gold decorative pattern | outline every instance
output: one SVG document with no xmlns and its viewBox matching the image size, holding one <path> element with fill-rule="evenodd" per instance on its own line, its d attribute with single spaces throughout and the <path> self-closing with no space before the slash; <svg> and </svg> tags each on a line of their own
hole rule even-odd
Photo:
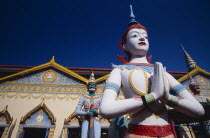
<svg viewBox="0 0 210 138">
<path fill-rule="evenodd" d="M 78 85 L 66 87 L 67 86 L 63 87 L 62 85 L 49 86 L 35 85 L 17 85 L 5 84 L 0 87 L 0 92 L 35 92 L 33 93 L 38 92 L 50 92 L 48 93 L 52 92 L 55 93 L 53 92 L 62 93 L 88 93 L 87 90 L 87 86 L 85 85 Z M 103 86 L 99 86 L 98 88 L 97 86 L 96 93 L 103 93 Z"/>
<path fill-rule="evenodd" d="M 196 75 L 198 76 L 195 76 L 196 81 L 200 86 L 201 84 L 202 88 L 204 88 L 208 86 L 209 84 L 208 80 L 200 75 Z"/>
<path fill-rule="evenodd" d="M 52 92 L 55 93 L 53 92 L 62 93 L 88 93 L 87 90 L 88 89 L 84 86 L 76 87 L 64 87 L 60 86 L 54 87 L 50 87 L 34 86 L 20 86 L 6 85 L 2 85 L 2 88 L 1 86 L 0 91 L 15 92 L 35 92 L 33 93 L 38 92 L 50 92 L 48 93 Z M 99 90 L 98 92 L 100 92 Z"/>
<path fill-rule="evenodd" d="M 6 120 L 7 124 L 11 124 L 13 119 L 12 117 L 11 119 L 11 117 L 7 109 L 8 109 L 8 106 L 6 106 L 0 113 L 0 118 L 2 116 L 6 118 Z"/>
<path fill-rule="evenodd" d="M 57 99 L 61 100 L 65 99 L 68 100 L 70 99 L 75 100 L 80 98 L 82 94 L 55 94 L 51 93 L 53 94 L 43 93 L 13 93 L 3 92 L 5 93 L 1 93 L 0 96 L 2 98 L 6 98 L 4 97 L 11 98 L 17 98 L 15 99 L 20 98 L 22 99 L 26 98 L 30 99 L 31 98 L 36 99 L 41 98 L 41 99 L 45 98 L 48 99 L 52 99 L 52 97 L 55 101 Z"/>
<path fill-rule="evenodd" d="M 129 84 L 132 90 L 136 93 L 142 96 L 146 95 L 147 94 L 148 94 L 149 85 L 148 87 L 149 84 L 148 83 L 148 78 L 146 74 L 146 70 L 145 72 L 143 69 L 139 68 L 135 68 L 133 69 L 132 69 L 129 75 Z M 146 82 L 146 92 L 142 92 L 139 90 L 134 86 L 132 78 L 133 74 L 133 72 L 137 69 L 138 70 L 142 70 L 143 71 L 145 80 Z"/>
<path fill-rule="evenodd" d="M 83 98 L 84 96 L 87 100 L 88 99 L 92 100 L 97 99 L 101 97 L 101 95 L 93 96 L 83 95 Z"/>
<path fill-rule="evenodd" d="M 40 111 L 37 117 L 36 116 L 36 121 L 35 125 L 44 125 L 42 123 L 43 117 L 44 119 L 43 115 L 43 111 L 41 109 Z"/>
<path fill-rule="evenodd" d="M 129 121 L 132 115 L 130 114 L 126 114 L 125 117 L 126 121 Z"/>
<path fill-rule="evenodd" d="M 48 70 L 42 73 L 41 80 L 45 83 L 53 83 L 58 77 L 58 73 L 51 69 L 49 70 Z"/>
<path fill-rule="evenodd" d="M 50 120 L 51 120 L 53 126 L 54 125 L 56 124 L 56 119 L 54 115 L 53 114 L 46 105 L 44 99 L 43 99 L 41 103 L 29 112 L 23 117 L 21 119 L 20 124 L 25 124 L 27 120 L 27 119 L 31 118 L 33 114 L 40 110 L 42 110 L 48 115 Z"/>
<path fill-rule="evenodd" d="M 102 124 L 107 124 L 108 126 L 111 121 L 110 119 L 106 119 L 101 117 L 99 119 Z"/>
</svg>

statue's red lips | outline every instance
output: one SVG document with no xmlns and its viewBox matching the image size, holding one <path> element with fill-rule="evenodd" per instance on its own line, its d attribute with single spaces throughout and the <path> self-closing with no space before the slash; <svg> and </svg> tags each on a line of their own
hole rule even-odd
<svg viewBox="0 0 210 138">
<path fill-rule="evenodd" d="M 137 44 L 141 45 L 146 45 L 146 43 L 144 42 L 141 42 Z"/>
</svg>

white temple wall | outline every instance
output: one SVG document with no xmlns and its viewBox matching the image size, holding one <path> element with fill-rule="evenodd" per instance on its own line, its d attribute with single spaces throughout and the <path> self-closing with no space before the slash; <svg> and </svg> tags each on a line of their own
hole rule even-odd
<svg viewBox="0 0 210 138">
<path fill-rule="evenodd" d="M 31 98 L 30 99 L 26 98 L 22 99 L 23 98 L 11 98 L 3 97 L 5 98 L 1 98 L 0 111 L 2 111 L 8 104 L 8 111 L 13 119 L 13 122 L 16 118 L 17 120 L 17 122 L 12 134 L 12 138 L 15 138 L 18 132 L 19 125 L 20 123 L 21 117 L 23 117 L 29 112 L 37 106 L 42 102 L 42 99 L 40 98 L 37 99 Z M 64 120 L 70 116 L 75 110 L 79 100 L 79 98 L 75 99 L 76 100 L 68 99 L 70 100 L 62 99 L 64 100 L 55 99 L 55 101 L 52 97 L 52 99 L 45 99 L 45 103 L 50 110 L 56 118 L 56 125 L 55 130 L 54 137 L 57 138 L 59 137 L 62 131 L 63 127 Z"/>
</svg>

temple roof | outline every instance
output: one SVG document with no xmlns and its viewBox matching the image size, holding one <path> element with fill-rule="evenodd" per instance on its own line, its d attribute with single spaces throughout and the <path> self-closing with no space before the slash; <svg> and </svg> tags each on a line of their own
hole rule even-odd
<svg viewBox="0 0 210 138">
<path fill-rule="evenodd" d="M 201 73 L 210 77 L 210 73 L 202 69 L 198 66 L 196 66 L 194 70 L 191 71 L 182 77 L 177 80 L 180 82 L 182 82 L 189 78 L 191 76 L 193 76 L 197 74 Z"/>
<path fill-rule="evenodd" d="M 93 70 L 94 72 L 96 80 L 96 83 L 100 83 L 99 82 L 107 79 L 112 69 L 108 69 L 92 68 L 85 68 L 67 67 L 62 67 L 66 69 L 66 70 L 70 70 L 70 71 L 75 73 L 81 76 L 87 80 L 88 80 L 90 75 Z M 28 71 L 33 72 L 34 68 L 38 68 L 40 66 L 20 66 L 4 65 L 0 65 L 0 82 L 1 82 L 7 78 L 12 78 L 12 75 L 19 75 L 16 73 L 20 73 L 21 75 L 21 72 L 26 71 L 26 72 Z M 182 72 L 168 71 L 168 73 L 169 73 L 177 79 L 178 79 L 182 77 L 188 73 L 186 72 Z M 45 65 L 44 63 L 43 65 L 39 65 L 41 66 Z M 50 64 L 48 63 L 47 63 L 45 64 Z"/>
<path fill-rule="evenodd" d="M 0 82 L 2 82 L 10 80 L 17 77 L 24 76 L 27 74 L 30 74 L 32 72 L 36 72 L 40 70 L 42 70 L 48 68 L 54 68 L 71 76 L 83 82 L 87 83 L 88 81 L 89 80 L 81 76 L 66 68 L 55 62 L 54 57 L 52 57 L 51 61 L 47 63 L 31 68 L 25 70 L 11 75 L 3 77 L 4 78 L 0 78 Z"/>
<path fill-rule="evenodd" d="M 87 84 L 89 80 L 88 81 L 89 76 L 91 73 L 93 71 L 97 73 L 95 82 L 97 83 L 106 79 L 107 79 L 108 76 L 106 75 L 110 73 L 111 69 L 106 69 L 80 68 L 67 68 L 55 62 L 54 57 L 51 58 L 50 62 L 38 66 L 32 67 L 34 66 L 5 66 L 1 65 L 0 67 L 0 71 L 2 78 L 0 78 L 0 82 L 4 82 L 19 77 L 24 76 L 33 72 L 35 72 L 49 68 L 53 68 L 58 70 L 79 80 Z"/>
</svg>

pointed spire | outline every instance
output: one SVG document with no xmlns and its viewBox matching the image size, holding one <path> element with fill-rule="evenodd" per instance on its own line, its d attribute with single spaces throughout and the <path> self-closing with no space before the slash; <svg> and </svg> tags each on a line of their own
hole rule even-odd
<svg viewBox="0 0 210 138">
<path fill-rule="evenodd" d="M 53 55 L 52 58 L 50 62 L 51 63 L 55 63 L 55 60 Z"/>
<path fill-rule="evenodd" d="M 132 5 L 130 5 L 130 12 L 131 10 L 130 18 L 131 20 L 129 24 L 128 25 L 129 27 L 135 24 L 139 24 L 138 23 L 135 19 L 134 13 L 133 12 Z"/>
<path fill-rule="evenodd" d="M 196 63 L 186 51 L 183 46 L 181 43 L 181 45 L 184 53 L 186 64 L 187 64 L 188 72 L 189 72 L 195 69 L 196 67 Z"/>
<path fill-rule="evenodd" d="M 95 83 L 95 79 L 93 71 L 92 71 L 89 81 L 90 82 Z"/>
</svg>

